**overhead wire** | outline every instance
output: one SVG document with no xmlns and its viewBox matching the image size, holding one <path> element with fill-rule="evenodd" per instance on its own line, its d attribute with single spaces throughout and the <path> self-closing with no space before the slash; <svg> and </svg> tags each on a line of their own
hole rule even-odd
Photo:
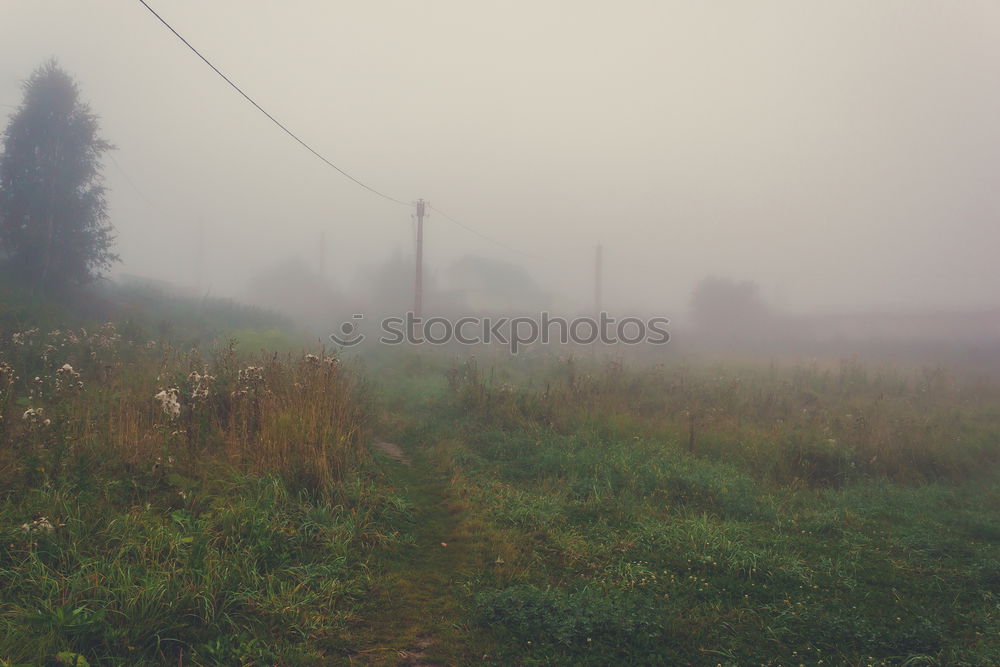
<svg viewBox="0 0 1000 667">
<path fill-rule="evenodd" d="M 113 151 L 108 151 L 106 154 L 110 159 L 117 170 L 123 178 L 130 186 L 149 207 L 155 210 L 159 211 L 160 207 L 149 197 L 145 193 L 134 181 L 125 169 L 120 164 L 114 156 Z"/>
<path fill-rule="evenodd" d="M 358 185 L 386 200 L 408 207 L 412 204 L 384 193 L 352 175 L 331 161 L 307 143 L 267 111 L 215 65 L 185 38 L 144 0 L 137 0 L 189 49 L 195 54 L 230 86 L 235 90 L 273 123 L 324 163 Z"/>
<path fill-rule="evenodd" d="M 426 206 L 447 220 L 473 234 L 493 244 L 506 249 L 517 254 L 534 259 L 543 259 L 538 256 L 524 251 L 509 245 L 482 232 L 477 229 L 466 224 L 456 218 L 449 215 L 429 202 Z"/>
<path fill-rule="evenodd" d="M 280 129 L 324 163 L 358 185 L 388 201 L 409 207 L 413 204 L 389 195 L 365 183 L 332 162 L 293 132 L 259 104 L 196 48 L 144 0 L 138 0 L 149 12 L 231 87 Z M 484 240 L 516 254 L 535 259 L 542 259 L 537 256 L 504 243 L 453 217 L 436 207 L 428 204 L 430 208 L 447 220 Z"/>
</svg>

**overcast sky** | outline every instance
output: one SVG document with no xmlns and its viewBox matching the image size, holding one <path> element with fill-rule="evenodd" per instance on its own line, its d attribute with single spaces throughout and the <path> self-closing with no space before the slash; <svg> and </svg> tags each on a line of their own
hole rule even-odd
<svg viewBox="0 0 1000 667">
<path fill-rule="evenodd" d="M 423 199 L 527 256 L 496 246 L 434 214 L 426 223 L 427 269 L 443 277 L 448 263 L 470 253 L 522 263 L 544 286 L 579 304 L 590 299 L 594 243 L 605 244 L 606 305 L 670 311 L 685 305 L 694 282 L 709 274 L 756 280 L 765 296 L 790 310 L 996 306 L 1000 300 L 1000 4 L 994 0 L 784 2 L 552 1 L 382 1 L 149 0 L 165 19 L 282 122 L 352 175 L 401 200 Z M 105 169 L 124 272 L 195 284 L 199 220 L 205 224 L 206 282 L 218 294 L 239 294 L 253 269 L 294 255 L 315 264 L 320 231 L 329 241 L 327 264 L 342 289 L 359 266 L 413 250 L 411 211 L 375 196 L 325 166 L 263 117 L 192 54 L 135 0 L 0 0 L 0 106 L 20 103 L 20 80 L 53 55 L 79 81 L 83 97 L 101 118 L 103 135 L 119 147 Z"/>
</svg>

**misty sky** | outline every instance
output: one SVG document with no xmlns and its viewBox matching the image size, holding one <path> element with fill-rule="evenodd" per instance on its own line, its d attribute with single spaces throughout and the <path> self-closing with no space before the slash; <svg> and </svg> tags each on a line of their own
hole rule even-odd
<svg viewBox="0 0 1000 667">
<path fill-rule="evenodd" d="M 401 200 L 424 198 L 456 218 L 532 256 L 515 255 L 433 214 L 426 224 L 427 269 L 443 277 L 448 264 L 469 253 L 522 263 L 542 285 L 574 304 L 589 303 L 594 243 L 605 244 L 606 306 L 674 311 L 686 305 L 693 283 L 709 274 L 756 280 L 767 298 L 790 310 L 997 306 L 1000 240 L 1000 4 L 993 0 L 784 2 L 548 1 L 470 2 L 466 0 L 331 2 L 149 0 L 168 21 L 273 114 L 346 171 Z M 78 80 L 84 98 L 101 118 L 103 135 L 118 146 L 105 171 L 123 264 L 115 270 L 195 285 L 199 221 L 205 221 L 205 284 L 216 294 L 240 294 L 254 269 L 295 256 L 316 264 L 319 233 L 326 230 L 329 272 L 342 289 L 350 288 L 356 269 L 413 249 L 409 210 L 380 199 L 326 167 L 267 121 L 161 26 L 139 3 L 126 0 L 0 0 L 0 106 L 20 103 L 20 81 L 52 55 Z"/>
</svg>

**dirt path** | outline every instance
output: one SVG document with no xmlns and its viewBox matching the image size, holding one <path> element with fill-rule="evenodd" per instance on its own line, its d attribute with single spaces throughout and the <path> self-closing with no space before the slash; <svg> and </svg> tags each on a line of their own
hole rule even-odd
<svg viewBox="0 0 1000 667">
<path fill-rule="evenodd" d="M 390 458 L 404 465 L 408 466 L 412 465 L 412 461 L 397 444 L 380 440 L 375 440 L 372 445 L 374 449 L 384 454 Z"/>
<path fill-rule="evenodd" d="M 396 444 L 376 440 L 372 447 L 389 459 L 384 461 L 385 470 L 400 493 L 413 505 L 413 521 L 406 528 L 413 542 L 381 557 L 373 564 L 379 574 L 381 594 L 371 600 L 363 624 L 362 636 L 365 646 L 349 657 L 354 664 L 392 665 L 429 665 L 466 663 L 470 659 L 465 650 L 473 629 L 464 624 L 468 614 L 462 586 L 482 565 L 481 548 L 464 524 L 462 506 L 451 499 L 447 479 L 419 456 L 411 457 Z"/>
</svg>

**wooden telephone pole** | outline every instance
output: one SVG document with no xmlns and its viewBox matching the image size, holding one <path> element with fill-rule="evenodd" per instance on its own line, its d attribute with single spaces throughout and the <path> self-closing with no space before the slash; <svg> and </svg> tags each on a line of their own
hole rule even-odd
<svg viewBox="0 0 1000 667">
<path fill-rule="evenodd" d="M 326 244 L 325 231 L 321 231 L 319 239 L 319 273 L 321 278 L 325 279 L 326 263 Z"/>
<path fill-rule="evenodd" d="M 416 265 L 415 288 L 414 315 L 418 320 L 422 314 L 423 284 L 423 221 L 425 213 L 425 203 L 423 199 L 419 199 L 416 205 L 417 228 L 416 235 Z"/>
<path fill-rule="evenodd" d="M 594 310 L 595 317 L 599 319 L 602 311 L 602 252 L 603 248 L 601 244 L 597 244 L 595 251 L 595 268 L 594 299 Z"/>
<path fill-rule="evenodd" d="M 200 294 L 204 296 L 205 286 L 205 223 L 204 218 L 199 217 L 198 222 L 197 251 L 196 259 L 197 265 L 196 280 L 197 278 L 197 287 Z"/>
</svg>

